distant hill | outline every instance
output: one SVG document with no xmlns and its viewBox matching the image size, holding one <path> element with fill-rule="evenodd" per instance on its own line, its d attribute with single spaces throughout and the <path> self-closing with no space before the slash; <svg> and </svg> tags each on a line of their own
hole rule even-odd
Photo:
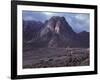
<svg viewBox="0 0 100 80">
<path fill-rule="evenodd" d="M 89 32 L 84 31 L 79 33 L 74 32 L 74 31 L 67 21 L 64 17 L 54 16 L 52 17 L 44 23 L 37 21 L 23 21 L 23 40 L 24 46 L 30 46 L 34 48 L 35 46 L 35 48 L 38 47 L 36 48 L 45 47 L 53 48 L 62 47 L 80 47 L 84 48 L 82 47 L 88 48 L 89 46 Z"/>
</svg>

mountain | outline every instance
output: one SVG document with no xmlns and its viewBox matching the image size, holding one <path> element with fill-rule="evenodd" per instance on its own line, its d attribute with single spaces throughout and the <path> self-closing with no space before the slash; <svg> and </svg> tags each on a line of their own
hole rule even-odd
<svg viewBox="0 0 100 80">
<path fill-rule="evenodd" d="M 31 45 L 31 47 L 48 47 L 52 48 L 63 47 L 89 47 L 89 33 L 85 31 L 78 33 L 74 32 L 74 31 L 67 21 L 64 17 L 54 16 L 52 17 L 48 20 L 45 21 L 45 23 L 33 21 L 24 21 L 23 24 L 24 32 L 23 30 L 24 37 L 24 41 L 25 43 L 23 44 Z"/>
<path fill-rule="evenodd" d="M 78 35 L 80 39 L 81 43 L 82 41 L 81 45 L 84 47 L 89 47 L 89 43 L 90 39 L 89 40 L 90 36 L 89 38 L 89 32 L 83 31 L 79 33 L 78 34 Z M 86 46 L 86 44 L 87 44 L 87 45 Z"/>
<path fill-rule="evenodd" d="M 29 21 L 25 20 L 27 21 L 23 20 L 23 35 L 24 41 L 27 41 L 37 37 L 41 29 L 42 27 L 43 29 L 44 24 L 42 22 L 38 21 L 30 20 Z"/>
<path fill-rule="evenodd" d="M 69 42 L 76 34 L 72 29 L 65 19 L 64 17 L 54 16 L 52 18 L 48 20 L 43 30 L 41 31 L 40 36 L 42 40 L 48 43 L 47 46 L 50 47 L 66 47 L 69 43 Z"/>
</svg>

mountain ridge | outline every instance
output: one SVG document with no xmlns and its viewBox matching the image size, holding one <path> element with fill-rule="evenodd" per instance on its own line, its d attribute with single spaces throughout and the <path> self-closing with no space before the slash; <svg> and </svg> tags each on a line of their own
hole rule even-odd
<svg viewBox="0 0 100 80">
<path fill-rule="evenodd" d="M 23 36 L 24 40 L 23 38 L 25 44 L 30 45 L 32 46 L 30 47 L 38 47 L 36 48 L 45 47 L 55 48 L 60 47 L 89 47 L 89 32 L 84 31 L 79 33 L 76 33 L 72 28 L 64 17 L 54 16 L 52 17 L 48 20 L 45 21 L 45 23 L 40 22 L 36 21 L 32 21 L 32 22 L 27 24 L 27 25 L 25 25 L 25 21 L 23 21 L 23 26 L 25 30 L 24 29 L 23 34 L 27 34 L 26 33 L 28 34 Z M 25 27 L 27 26 L 27 28 L 31 28 L 29 27 L 33 28 L 28 30 L 30 31 L 27 31 L 28 29 L 26 31 Z M 29 37 L 31 34 L 31 38 L 29 39 L 27 39 L 27 36 Z"/>
</svg>

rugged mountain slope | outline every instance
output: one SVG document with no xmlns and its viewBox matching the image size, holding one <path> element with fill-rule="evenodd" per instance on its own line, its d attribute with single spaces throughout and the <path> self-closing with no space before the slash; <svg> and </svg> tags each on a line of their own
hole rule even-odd
<svg viewBox="0 0 100 80">
<path fill-rule="evenodd" d="M 85 47 L 89 47 L 89 42 L 90 44 L 89 39 L 90 41 L 89 37 L 90 39 L 89 32 L 83 31 L 79 33 L 78 36 L 82 46 Z"/>
<path fill-rule="evenodd" d="M 25 20 L 23 25 L 24 29 L 24 41 L 25 43 L 23 44 L 31 45 L 31 47 L 48 47 L 52 48 L 63 47 L 89 47 L 89 33 L 87 32 L 82 32 L 78 34 L 74 32 L 70 25 L 69 25 L 67 21 L 64 17 L 54 16 L 52 17 L 43 24 L 44 23 L 34 21 L 30 22 L 31 21 L 27 22 Z"/>
<path fill-rule="evenodd" d="M 43 29 L 44 24 L 41 22 L 32 20 L 30 21 L 23 21 L 23 35 L 24 41 L 28 41 L 33 39 L 34 38 L 35 39 L 38 35 L 41 29 L 42 27 Z"/>
</svg>

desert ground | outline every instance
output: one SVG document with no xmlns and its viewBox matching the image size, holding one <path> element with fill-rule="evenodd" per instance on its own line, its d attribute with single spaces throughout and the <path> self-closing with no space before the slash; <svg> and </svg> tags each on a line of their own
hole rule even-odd
<svg viewBox="0 0 100 80">
<path fill-rule="evenodd" d="M 69 67 L 74 66 L 89 66 L 89 48 L 33 48 L 35 49 L 31 49 L 23 50 L 23 68 L 40 68 L 55 67 L 66 67 L 71 66 Z"/>
</svg>

